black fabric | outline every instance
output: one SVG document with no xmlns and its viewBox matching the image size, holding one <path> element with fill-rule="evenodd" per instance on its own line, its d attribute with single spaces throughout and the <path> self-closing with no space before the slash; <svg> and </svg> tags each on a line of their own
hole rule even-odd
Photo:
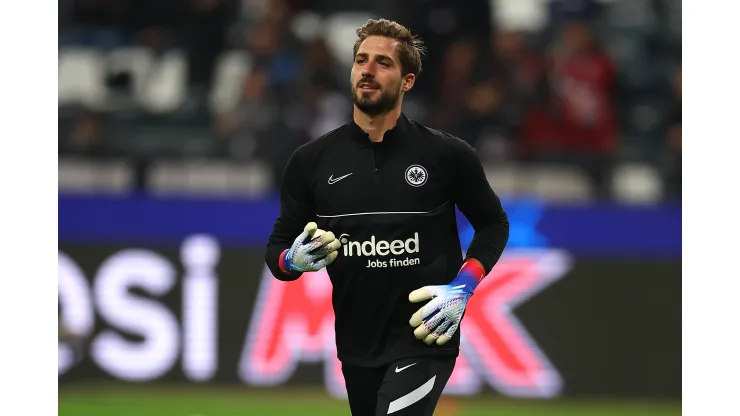
<svg viewBox="0 0 740 416">
<path fill-rule="evenodd" d="M 343 363 L 342 367 L 352 416 L 377 416 L 390 414 L 396 416 L 431 416 L 453 371 L 456 359 L 452 358 L 441 359 L 433 358 L 407 358 L 381 367 L 358 367 Z M 431 385 L 431 389 L 427 394 L 425 387 Z"/>
<path fill-rule="evenodd" d="M 418 124 L 401 115 L 396 126 L 385 134 L 382 142 L 375 143 L 353 122 L 302 146 L 293 154 L 285 170 L 282 183 L 280 212 L 267 245 L 266 262 L 276 279 L 291 281 L 301 276 L 284 274 L 278 267 L 279 254 L 292 244 L 308 222 L 315 221 L 321 229 L 332 232 L 342 243 L 337 259 L 326 269 L 333 286 L 333 303 L 338 357 L 345 363 L 369 367 L 383 365 L 407 357 L 453 357 L 459 353 L 459 330 L 445 346 L 427 345 L 416 339 L 408 320 L 421 305 L 409 303 L 409 292 L 424 286 L 448 284 L 455 278 L 465 258 L 476 258 L 489 273 L 501 255 L 509 236 L 509 222 L 498 197 L 491 188 L 475 151 L 463 140 Z M 463 257 L 456 220 L 455 206 L 465 215 L 475 229 L 473 241 Z"/>
</svg>

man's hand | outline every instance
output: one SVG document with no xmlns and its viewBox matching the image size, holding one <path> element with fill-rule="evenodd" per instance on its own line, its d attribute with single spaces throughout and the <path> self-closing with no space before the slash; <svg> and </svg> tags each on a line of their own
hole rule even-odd
<svg viewBox="0 0 740 416">
<path fill-rule="evenodd" d="M 458 329 L 468 300 L 476 287 L 485 274 L 483 267 L 476 260 L 467 260 L 454 280 L 449 285 L 426 286 L 409 293 L 409 300 L 414 303 L 433 299 L 413 314 L 409 322 L 411 326 L 417 328 L 413 331 L 417 339 L 423 339 L 426 344 L 431 344 L 435 342 L 439 345 L 447 343 Z"/>
<path fill-rule="evenodd" d="M 318 228 L 316 222 L 310 222 L 305 226 L 304 230 L 295 240 L 290 249 L 284 251 L 280 257 L 280 268 L 286 273 L 300 273 L 320 270 L 333 262 L 338 255 L 337 250 L 341 247 L 341 243 L 337 240 L 332 232 L 327 232 Z"/>
</svg>

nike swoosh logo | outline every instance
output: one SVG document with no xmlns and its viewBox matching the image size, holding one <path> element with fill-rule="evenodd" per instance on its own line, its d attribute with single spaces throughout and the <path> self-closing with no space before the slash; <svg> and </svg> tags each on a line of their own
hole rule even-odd
<svg viewBox="0 0 740 416">
<path fill-rule="evenodd" d="M 412 364 L 405 366 L 401 368 L 396 367 L 395 369 L 395 373 L 398 373 L 416 364 L 417 363 L 412 363 Z"/>
<path fill-rule="evenodd" d="M 331 175 L 328 181 L 329 184 L 333 184 L 353 174 L 354 173 L 350 173 L 348 174 L 337 178 L 333 178 L 333 175 Z"/>
</svg>

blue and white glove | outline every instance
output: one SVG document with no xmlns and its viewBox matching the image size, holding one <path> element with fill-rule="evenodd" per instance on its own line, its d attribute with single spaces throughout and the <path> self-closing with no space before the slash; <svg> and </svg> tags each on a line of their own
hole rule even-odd
<svg viewBox="0 0 740 416">
<path fill-rule="evenodd" d="M 297 274 L 305 272 L 317 271 L 332 263 L 338 255 L 338 250 L 341 246 L 340 240 L 336 239 L 333 233 L 318 229 L 316 222 L 310 222 L 305 226 L 304 230 L 295 240 L 290 249 L 284 250 L 280 257 L 279 262 L 280 269 L 287 274 Z"/>
<path fill-rule="evenodd" d="M 411 326 L 415 328 L 414 333 L 417 339 L 421 339 L 429 345 L 435 342 L 439 345 L 447 343 L 458 329 L 468 300 L 479 283 L 485 275 L 484 269 L 479 262 L 472 260 L 467 260 L 454 280 L 449 285 L 426 286 L 409 293 L 409 300 L 413 303 L 433 299 L 413 314 L 409 322 Z"/>
</svg>

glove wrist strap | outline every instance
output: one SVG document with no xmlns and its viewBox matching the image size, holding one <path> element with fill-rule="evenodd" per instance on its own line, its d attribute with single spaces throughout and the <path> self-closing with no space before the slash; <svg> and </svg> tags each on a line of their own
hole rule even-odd
<svg viewBox="0 0 740 416">
<path fill-rule="evenodd" d="M 463 264 L 458 274 L 464 273 L 472 275 L 478 283 L 485 277 L 486 273 L 484 268 L 480 262 L 474 259 L 467 259 Z"/>
<path fill-rule="evenodd" d="M 473 259 L 467 259 L 463 264 L 455 280 L 455 283 L 464 283 L 467 287 L 467 292 L 471 294 L 480 282 L 486 276 L 485 270 L 481 264 L 481 263 Z"/>
<path fill-rule="evenodd" d="M 286 257 L 289 250 L 287 249 L 282 252 L 281 253 L 279 257 L 279 269 L 284 273 L 287 275 L 295 276 L 296 275 L 300 273 L 298 272 L 290 269 L 289 264 L 289 263 Z"/>
</svg>

